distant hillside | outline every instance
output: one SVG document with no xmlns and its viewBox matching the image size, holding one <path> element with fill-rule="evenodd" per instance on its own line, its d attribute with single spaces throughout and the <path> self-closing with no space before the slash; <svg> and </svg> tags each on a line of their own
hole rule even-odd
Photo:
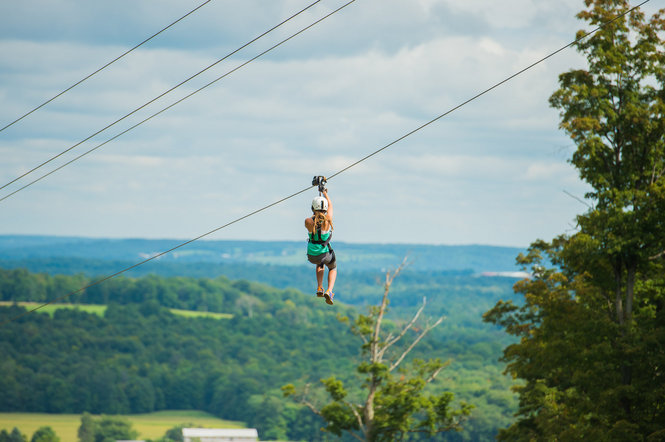
<svg viewBox="0 0 665 442">
<path fill-rule="evenodd" d="M 396 266 L 407 255 L 411 261 L 411 271 L 464 271 L 473 273 L 492 272 L 508 272 L 518 270 L 515 264 L 515 258 L 524 249 L 476 245 L 463 246 L 384 244 L 355 244 L 333 241 L 340 264 L 346 268 L 354 270 L 379 270 Z M 135 263 L 180 244 L 181 240 L 115 239 L 98 239 L 69 237 L 0 235 L 0 263 L 7 264 L 22 262 L 43 262 L 53 259 L 83 259 L 87 261 L 111 261 Z M 262 264 L 282 266 L 308 266 L 304 255 L 305 242 L 287 241 L 212 241 L 200 240 L 157 259 L 161 263 L 196 264 Z"/>
<path fill-rule="evenodd" d="M 330 307 L 314 296 L 314 267 L 306 262 L 302 242 L 200 241 L 78 293 L 88 283 L 130 267 L 154 253 L 173 248 L 179 241 L 128 239 L 123 240 L 21 236 L 0 236 L 0 297 L 13 305 L 0 307 L 0 318 L 19 314 L 17 302 L 45 302 L 64 297 L 68 303 L 98 304 L 96 314 L 90 315 L 83 310 L 59 309 L 51 315 L 33 314 L 11 324 L 14 335 L 0 336 L 4 359 L 0 358 L 0 411 L 4 411 L 97 412 L 143 412 L 174 407 L 203 409 L 227 418 L 245 421 L 265 430 L 283 423 L 296 432 L 292 440 L 312 440 L 321 425 L 304 409 L 295 413 L 280 395 L 279 386 L 297 380 L 314 382 L 334 369 L 341 376 L 351 376 L 350 362 L 358 346 L 336 318 L 337 313 L 365 312 L 367 305 L 376 305 L 383 294 L 384 269 L 395 269 L 407 255 L 410 263 L 391 287 L 389 321 L 394 324 L 409 319 L 426 298 L 426 318 L 447 317 L 418 347 L 418 354 L 452 360 L 442 387 L 453 390 L 457 397 L 478 406 L 463 435 L 444 440 L 492 440 L 500 427 L 509 425 L 518 404 L 510 390 L 512 380 L 502 374 L 505 366 L 498 362 L 502 349 L 513 341 L 503 331 L 482 321 L 482 315 L 500 300 L 518 300 L 511 287 L 518 278 L 511 276 L 519 249 L 481 246 L 364 245 L 334 243 L 340 260 L 335 306 Z M 172 313 L 173 309 L 234 315 L 225 321 L 201 318 L 188 319 Z M 93 384 L 109 395 L 92 396 Z M 57 351 L 51 350 L 72 342 L 76 345 Z M 53 392 L 52 400 L 44 399 L 42 392 Z M 132 391 L 131 397 L 123 397 L 120 391 Z M 38 365 L 34 355 L 45 356 Z"/>
<path fill-rule="evenodd" d="M 341 277 L 335 305 L 330 307 L 312 293 L 313 271 L 307 267 L 234 264 L 240 268 L 253 269 L 257 276 L 286 280 L 284 269 L 303 270 L 303 286 L 308 282 L 310 291 L 304 294 L 295 289 L 278 289 L 246 280 L 232 280 L 224 276 L 197 279 L 181 276 L 165 277 L 153 275 L 133 278 L 123 275 L 66 298 L 77 306 L 52 304 L 28 315 L 24 309 L 72 293 L 89 282 L 85 276 L 36 274 L 22 269 L 0 270 L 0 322 L 8 321 L 0 328 L 0 392 L 0 411 L 66 413 L 138 413 L 174 409 L 199 409 L 258 428 L 261 434 L 275 434 L 277 440 L 328 440 L 318 431 L 322 423 L 305 407 L 300 409 L 283 397 L 279 388 L 289 382 L 320 384 L 317 380 L 333 375 L 351 385 L 361 379 L 353 369 L 361 343 L 337 318 L 366 311 L 362 304 L 376 304 L 382 295 L 379 271 L 350 272 Z M 442 315 L 447 318 L 415 348 L 412 357 L 449 359 L 451 363 L 435 388 L 454 392 L 456 397 L 478 407 L 462 434 L 454 434 L 436 440 L 493 440 L 499 428 L 510 424 L 518 404 L 511 390 L 512 380 L 503 374 L 505 366 L 498 361 L 502 348 L 512 343 L 512 338 L 496 327 L 482 322 L 481 316 L 501 299 L 515 299 L 510 278 L 480 277 L 466 272 L 404 271 L 391 287 L 390 308 L 384 324 L 386 331 L 394 330 L 410 318 L 425 297 L 428 305 L 421 318 L 424 324 Z M 404 339 L 409 342 L 417 333 L 414 328 Z"/>
</svg>

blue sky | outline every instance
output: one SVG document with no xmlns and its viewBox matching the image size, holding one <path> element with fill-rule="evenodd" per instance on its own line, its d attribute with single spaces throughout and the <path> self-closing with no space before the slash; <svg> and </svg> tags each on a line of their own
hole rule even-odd
<svg viewBox="0 0 665 442">
<path fill-rule="evenodd" d="M 583 1 L 511 0 L 500 2 L 485 0 L 358 0 L 339 13 L 161 115 L 0 203 L 0 234 L 35 234 L 190 239 L 304 188 L 314 175 L 331 175 L 571 41 L 584 24 L 575 19 Z M 574 217 L 586 207 L 567 193 L 583 198 L 586 188 L 567 161 L 575 146 L 558 128 L 558 113 L 547 105 L 560 73 L 585 63 L 571 48 L 330 181 L 329 189 L 335 205 L 335 238 L 341 241 L 524 246 L 538 238 L 547 239 L 575 229 Z M 187 19 L 29 117 L 0 133 L 0 182 L 5 183 L 82 140 L 220 58 L 312 2 L 296 0 L 211 1 Z M 65 0 L 29 1 L 0 3 L 0 127 L 40 104 L 203 2 L 164 0 L 97 2 Z M 346 2 L 323 0 L 303 15 L 179 89 L 36 172 L 33 179 L 106 140 L 259 53 Z M 313 190 L 208 237 L 216 239 L 302 240 Z M 23 180 L 0 191 L 0 198 L 28 181 Z"/>
</svg>

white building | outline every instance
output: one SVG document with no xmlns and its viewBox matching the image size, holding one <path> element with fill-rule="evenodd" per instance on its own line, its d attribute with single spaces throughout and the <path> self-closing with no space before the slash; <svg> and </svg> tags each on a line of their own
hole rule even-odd
<svg viewBox="0 0 665 442">
<path fill-rule="evenodd" d="M 258 441 L 258 433 L 256 429 L 217 429 L 195 428 L 182 428 L 184 442 L 254 442 Z"/>
</svg>

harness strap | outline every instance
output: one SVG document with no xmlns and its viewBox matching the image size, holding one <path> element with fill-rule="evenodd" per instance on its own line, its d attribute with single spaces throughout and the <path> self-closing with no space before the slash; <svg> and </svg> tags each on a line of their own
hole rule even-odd
<svg viewBox="0 0 665 442">
<path fill-rule="evenodd" d="M 332 231 L 329 236 L 326 240 L 322 240 L 321 234 L 321 230 L 317 229 L 316 237 L 314 238 L 310 238 L 309 241 L 313 244 L 318 244 L 316 245 L 322 244 L 325 248 L 329 244 L 332 237 Z"/>
<path fill-rule="evenodd" d="M 326 240 L 323 240 L 321 234 L 321 229 L 317 227 L 316 236 L 314 237 L 310 237 L 309 240 L 312 244 L 322 245 L 327 248 L 329 244 L 332 237 L 332 232 L 331 230 L 330 234 Z"/>
</svg>

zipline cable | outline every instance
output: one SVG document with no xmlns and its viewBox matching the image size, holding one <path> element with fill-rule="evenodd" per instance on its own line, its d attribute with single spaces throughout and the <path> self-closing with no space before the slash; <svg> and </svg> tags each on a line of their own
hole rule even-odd
<svg viewBox="0 0 665 442">
<path fill-rule="evenodd" d="M 560 48 L 504 79 L 445 112 L 416 128 L 395 140 L 380 148 L 332 175 L 327 179 L 330 179 L 340 174 L 386 149 L 428 126 L 460 108 L 504 84 L 528 70 L 572 46 L 606 26 L 627 14 L 649 2 L 651 0 L 646 0 L 641 3 L 608 21 L 601 24 L 591 31 L 584 34 L 575 40 Z"/>
<path fill-rule="evenodd" d="M 90 78 L 138 48 L 163 32 L 167 30 L 190 15 L 197 11 L 204 6 L 213 0 L 207 0 L 189 12 L 151 36 L 104 65 L 85 77 L 64 90 L 23 115 L 1 128 L 0 131 L 1 132 L 35 112 L 77 86 Z"/>
<path fill-rule="evenodd" d="M 195 238 L 182 243 L 176 246 L 108 276 L 98 280 L 79 289 L 56 298 L 0 323 L 0 327 L 51 304 L 62 300 L 75 294 L 80 293 L 86 289 L 118 276 L 128 271 L 194 242 L 259 213 L 299 195 L 315 187 L 312 185 L 254 211 L 216 228 Z M 593 34 L 604 27 L 636 9 L 649 2 L 651 0 L 645 0 L 640 4 L 605 22 L 575 40 L 516 73 L 497 83 L 489 88 L 422 125 L 346 167 L 327 178 L 328 181 L 404 139 L 472 101 L 547 59 Z"/>
<path fill-rule="evenodd" d="M 179 244 L 165 251 L 159 253 L 115 273 L 97 280 L 81 288 L 51 300 L 23 313 L 4 321 L 0 323 L 0 327 L 53 303 L 60 301 L 76 294 L 80 293 L 89 288 L 95 286 L 160 257 L 165 255 L 214 233 L 270 208 L 303 193 L 309 190 L 313 186 L 308 187 L 254 211 L 216 228 L 195 238 Z"/>
<path fill-rule="evenodd" d="M 314 6 L 323 0 L 317 0 L 304 8 L 238 48 L 205 68 L 162 93 L 146 103 L 89 136 L 77 143 L 38 165 L 7 183 L 0 187 L 1 190 L 30 174 L 96 136 L 144 108 L 161 98 L 230 57 L 258 40 Z M 7 198 L 40 180 L 83 156 L 101 146 L 100 145 L 69 162 L 10 194 L 1 199 L 0 202 Z M 129 129 L 130 130 L 162 112 L 159 112 Z M 118 137 L 114 137 L 106 142 L 108 142 Z M 194 94 L 189 94 L 186 98 Z M 124 131 L 121 135 L 128 131 Z"/>
<path fill-rule="evenodd" d="M 345 4 L 316 21 L 285 39 L 231 70 L 168 106 L 116 135 L 67 162 L 47 173 L 27 184 L 8 194 L 0 199 L 1 202 L 47 177 L 83 157 L 141 125 L 171 108 L 194 95 L 203 90 L 262 56 L 278 47 L 317 24 L 355 2 L 357 0 L 352 0 Z"/>
</svg>

